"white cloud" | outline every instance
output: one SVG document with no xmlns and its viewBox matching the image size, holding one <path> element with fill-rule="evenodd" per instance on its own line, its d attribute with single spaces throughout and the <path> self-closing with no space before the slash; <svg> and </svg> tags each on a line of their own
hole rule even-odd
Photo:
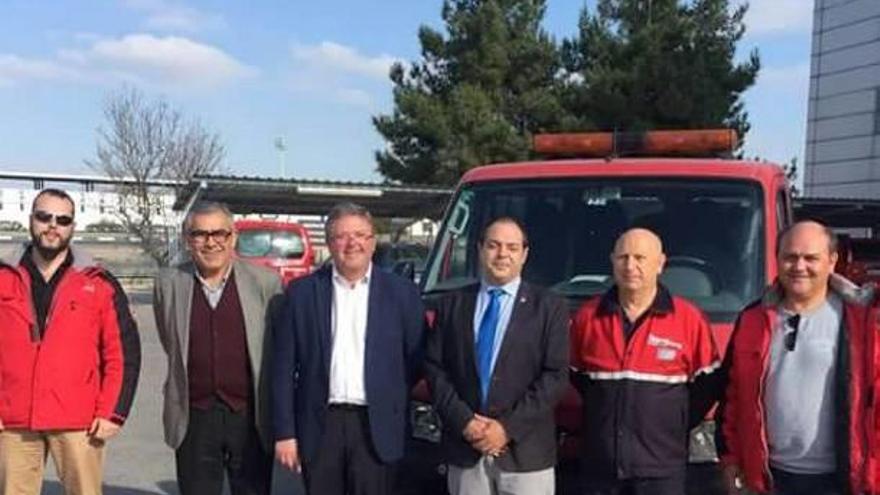
<svg viewBox="0 0 880 495">
<path fill-rule="evenodd" d="M 307 67 L 329 72 L 348 73 L 376 79 L 387 79 L 391 65 L 398 60 L 390 55 L 383 54 L 375 57 L 363 55 L 353 48 L 329 41 L 325 41 L 315 45 L 294 44 L 291 48 L 293 58 Z"/>
<path fill-rule="evenodd" d="M 147 34 L 132 34 L 118 38 L 97 38 L 85 48 L 59 50 L 55 57 L 49 60 L 24 59 L 12 54 L 0 54 L 0 80 L 5 80 L 7 84 L 32 80 L 56 80 L 101 83 L 114 83 L 125 81 L 160 87 L 193 89 L 216 87 L 256 75 L 257 71 L 245 65 L 216 47 L 177 36 L 159 37 Z"/>
<path fill-rule="evenodd" d="M 214 86 L 253 75 L 255 71 L 239 62 L 218 48 L 180 37 L 169 37 L 159 38 L 145 34 L 132 34 L 119 39 L 102 40 L 94 44 L 85 56 L 97 65 L 167 82 L 199 86 L 205 85 Z"/>
<path fill-rule="evenodd" d="M 294 43 L 289 47 L 293 64 L 290 70 L 289 88 L 294 91 L 318 96 L 327 100 L 347 105 L 368 108 L 374 110 L 375 102 L 387 94 L 390 83 L 388 76 L 390 68 L 398 59 L 386 54 L 370 56 L 361 53 L 355 48 L 329 41 L 325 41 L 314 45 Z"/>
<path fill-rule="evenodd" d="M 215 29 L 225 27 L 225 20 L 219 15 L 206 13 L 172 0 L 123 0 L 123 4 L 131 9 L 143 12 L 147 15 L 144 26 L 149 29 L 167 31 L 198 32 L 207 29 Z"/>
<path fill-rule="evenodd" d="M 788 34 L 798 32 L 808 32 L 812 26 L 813 14 L 813 2 L 809 0 L 749 0 L 749 8 L 744 19 L 748 34 L 755 36 L 779 34 Z"/>
<path fill-rule="evenodd" d="M 28 59 L 9 54 L 0 54 L 0 85 L 8 86 L 23 80 L 56 80 L 73 78 L 75 74 L 65 68 L 56 62 L 48 60 Z"/>
</svg>

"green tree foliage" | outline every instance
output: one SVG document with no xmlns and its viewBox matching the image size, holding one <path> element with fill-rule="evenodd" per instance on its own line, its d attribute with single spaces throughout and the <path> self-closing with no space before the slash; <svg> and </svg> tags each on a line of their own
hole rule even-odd
<svg viewBox="0 0 880 495">
<path fill-rule="evenodd" d="M 760 65 L 758 52 L 753 50 L 743 63 L 735 63 L 736 44 L 744 34 L 743 18 L 748 5 L 732 8 L 728 0 L 599 0 L 594 14 L 586 8 L 581 13 L 578 38 L 562 41 L 563 62 L 568 74 L 566 81 L 566 104 L 579 119 L 578 125 L 581 129 L 630 130 L 729 127 L 737 130 L 741 139 L 751 127 L 740 95 L 755 82 Z"/>
<path fill-rule="evenodd" d="M 422 59 L 407 66 L 395 64 L 391 71 L 395 108 L 391 114 L 374 116 L 373 123 L 389 145 L 375 154 L 379 172 L 391 182 L 453 184 L 466 170 L 484 163 L 522 160 L 530 157 L 529 144 L 532 133 L 551 131 L 632 130 L 732 127 L 744 138 L 750 127 L 741 94 L 754 83 L 761 63 L 755 50 L 743 62 L 736 62 L 736 45 L 743 36 L 746 5 L 731 6 L 731 0 L 599 0 L 593 13 L 586 6 L 580 15 L 578 36 L 558 44 L 541 28 L 546 0 L 444 0 L 442 15 L 446 29 L 445 34 L 424 26 L 419 31 Z"/>
<path fill-rule="evenodd" d="M 389 144 L 388 148 L 377 152 L 378 171 L 389 180 L 410 183 L 454 184 L 467 169 L 490 162 L 519 160 L 529 157 L 529 136 L 535 131 L 559 128 L 565 119 L 557 81 L 562 66 L 556 44 L 540 26 L 545 10 L 545 0 L 444 0 L 442 15 L 447 31 L 445 35 L 426 26 L 421 27 L 419 35 L 423 58 L 407 67 L 397 63 L 391 70 L 395 108 L 392 114 L 375 116 L 372 122 Z"/>
</svg>

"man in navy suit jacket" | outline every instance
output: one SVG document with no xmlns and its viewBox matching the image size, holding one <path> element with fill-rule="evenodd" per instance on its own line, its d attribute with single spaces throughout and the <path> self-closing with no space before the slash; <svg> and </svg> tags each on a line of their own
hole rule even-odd
<svg viewBox="0 0 880 495">
<path fill-rule="evenodd" d="M 421 363 L 424 311 L 417 287 L 409 280 L 372 268 L 371 260 L 376 244 L 371 216 L 365 208 L 349 203 L 335 206 L 329 214 L 325 229 L 333 264 L 291 284 L 285 295 L 285 308 L 277 325 L 273 355 L 273 414 L 276 460 L 289 469 L 302 472 L 308 493 L 313 495 L 390 494 L 393 489 L 393 465 L 403 456 L 408 416 L 408 393 Z"/>
<path fill-rule="evenodd" d="M 528 254 L 528 244 L 524 227 L 515 218 L 501 217 L 490 222 L 484 229 L 478 246 L 482 281 L 445 295 L 437 304 L 435 328 L 429 335 L 425 369 L 436 408 L 443 421 L 443 450 L 449 466 L 447 483 L 451 495 L 549 495 L 555 491 L 556 431 L 553 413 L 568 384 L 569 339 L 568 334 L 569 313 L 564 300 L 551 292 L 523 281 L 520 276 Z"/>
</svg>

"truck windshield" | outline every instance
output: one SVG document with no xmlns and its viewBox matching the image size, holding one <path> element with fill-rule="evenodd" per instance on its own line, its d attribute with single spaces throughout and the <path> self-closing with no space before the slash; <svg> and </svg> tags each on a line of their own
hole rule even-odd
<svg viewBox="0 0 880 495">
<path fill-rule="evenodd" d="M 523 276 L 525 280 L 548 287 L 575 301 L 603 292 L 613 285 L 610 255 L 615 239 L 628 227 L 645 227 L 657 233 L 663 241 L 667 262 L 660 281 L 673 292 L 691 300 L 701 307 L 713 322 L 732 322 L 738 311 L 759 294 L 764 284 L 764 233 L 763 202 L 759 185 L 749 181 L 670 179 L 616 179 L 610 180 L 499 182 L 464 186 L 455 197 L 432 253 L 423 281 L 426 293 L 449 290 L 478 281 L 478 257 L 476 244 L 482 227 L 489 219 L 504 215 L 512 216 L 524 222 L 529 239 L 529 253 Z"/>
<path fill-rule="evenodd" d="M 294 259 L 304 256 L 305 247 L 302 238 L 298 233 L 290 231 L 263 229 L 248 229 L 239 231 L 236 249 L 238 255 L 244 257 L 268 257 Z"/>
</svg>

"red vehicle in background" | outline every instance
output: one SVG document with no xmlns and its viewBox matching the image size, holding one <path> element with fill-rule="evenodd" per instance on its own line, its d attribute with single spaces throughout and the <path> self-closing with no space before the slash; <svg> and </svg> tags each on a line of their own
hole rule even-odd
<svg viewBox="0 0 880 495">
<path fill-rule="evenodd" d="M 277 272 L 282 279 L 285 286 L 293 279 L 310 274 L 314 265 L 315 255 L 307 229 L 299 223 L 262 220 L 239 220 L 234 223 L 238 234 L 238 238 L 235 249 L 240 258 L 253 263 L 267 267 Z"/>
<path fill-rule="evenodd" d="M 860 284 L 872 283 L 880 285 L 880 238 L 855 238 L 842 234 L 839 238 L 839 257 L 836 271 L 842 274 L 854 282 Z"/>
</svg>

